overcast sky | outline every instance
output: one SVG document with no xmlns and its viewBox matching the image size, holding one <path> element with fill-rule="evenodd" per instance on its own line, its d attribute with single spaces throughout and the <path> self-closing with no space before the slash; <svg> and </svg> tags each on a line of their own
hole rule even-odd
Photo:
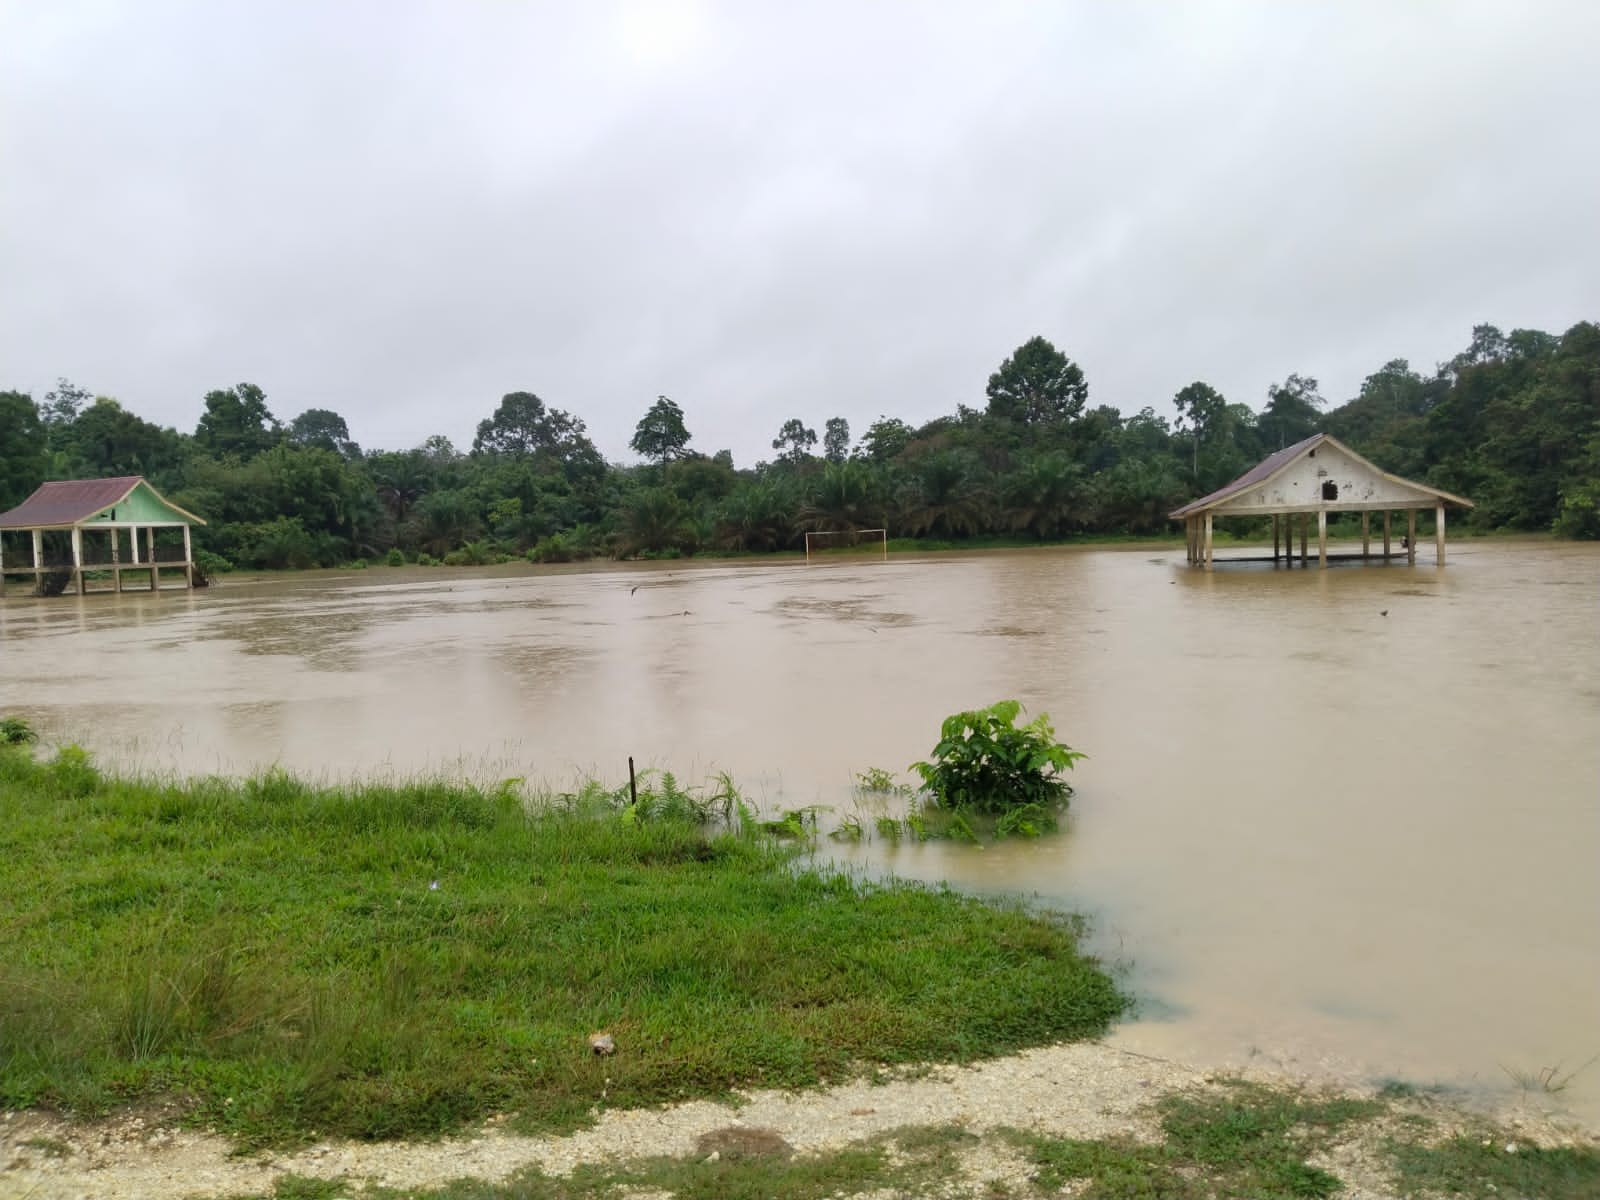
<svg viewBox="0 0 1600 1200">
<path fill-rule="evenodd" d="M 1559 331 L 1600 314 L 1600 2 L 1156 3 L 631 2 L 0 0 L 0 385 L 43 396 L 60 374 L 151 419 L 192 431 L 206 390 L 254 381 L 282 420 L 313 406 L 340 411 L 364 447 L 403 449 L 441 432 L 463 449 L 506 391 L 529 390 L 583 418 L 606 456 L 625 461 L 634 424 L 661 392 L 681 404 L 698 450 L 732 449 L 741 467 L 765 457 L 782 421 L 846 416 L 856 436 L 883 412 L 917 423 L 983 401 L 986 378 L 1021 341 L 1042 333 L 1086 369 L 1092 403 L 1171 414 L 1170 396 L 1195 378 L 1259 409 L 1268 385 L 1293 371 L 1317 376 L 1334 403 L 1397 355 L 1426 370 L 1467 345 L 1474 322 Z"/>
</svg>

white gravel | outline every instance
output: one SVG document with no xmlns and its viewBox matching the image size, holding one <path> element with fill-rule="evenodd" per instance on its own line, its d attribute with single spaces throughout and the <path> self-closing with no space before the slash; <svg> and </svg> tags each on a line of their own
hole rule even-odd
<svg viewBox="0 0 1600 1200">
<path fill-rule="evenodd" d="M 965 1068 L 936 1067 L 884 1084 L 863 1080 L 824 1090 L 793 1093 L 762 1091 L 743 1094 L 736 1105 L 699 1101 L 659 1109 L 603 1111 L 594 1127 L 565 1137 L 532 1138 L 504 1133 L 496 1119 L 465 1136 L 423 1143 L 323 1143 L 289 1155 L 231 1158 L 227 1141 L 212 1135 L 178 1130 L 140 1116 L 84 1125 L 37 1113 L 9 1113 L 0 1118 L 0 1200 L 141 1200 L 269 1194 L 284 1173 L 405 1189 L 437 1186 L 462 1177 L 495 1182 L 533 1164 L 550 1174 L 566 1174 L 579 1164 L 657 1155 L 690 1156 L 700 1136 L 732 1125 L 773 1130 L 801 1154 L 825 1151 L 905 1126 L 957 1124 L 978 1135 L 999 1125 L 1091 1140 L 1116 1135 L 1150 1141 L 1160 1137 L 1148 1106 L 1161 1095 L 1210 1082 L 1201 1071 L 1094 1043 L 1078 1043 L 1039 1049 Z M 966 1156 L 962 1182 L 978 1195 L 994 1179 L 1020 1188 L 1028 1177 L 1024 1163 L 1004 1142 L 983 1139 Z M 1346 1149 L 1339 1164 L 1354 1197 L 1385 1197 L 1382 1180 L 1360 1152 Z M 1515 1116 L 1529 1134 L 1547 1141 L 1570 1140 L 1573 1131 Z"/>
</svg>

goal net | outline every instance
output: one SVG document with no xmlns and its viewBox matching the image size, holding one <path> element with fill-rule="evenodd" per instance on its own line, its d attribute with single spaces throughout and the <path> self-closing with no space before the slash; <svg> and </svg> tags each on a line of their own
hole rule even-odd
<svg viewBox="0 0 1600 1200">
<path fill-rule="evenodd" d="M 820 558 L 831 558 L 836 556 L 866 553 L 887 561 L 887 537 L 886 528 L 843 531 L 808 532 L 804 533 L 806 560 L 808 564 Z"/>
</svg>

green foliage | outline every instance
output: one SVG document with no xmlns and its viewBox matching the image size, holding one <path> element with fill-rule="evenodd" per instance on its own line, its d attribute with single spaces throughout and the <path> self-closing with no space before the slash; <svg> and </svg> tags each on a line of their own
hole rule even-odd
<svg viewBox="0 0 1600 1200">
<path fill-rule="evenodd" d="M 392 567 L 401 567 L 406 565 L 406 558 L 404 553 L 399 547 L 393 547 L 386 554 L 384 558 L 385 565 Z"/>
<path fill-rule="evenodd" d="M 999 815 L 1025 810 L 1033 813 L 1050 812 L 1067 801 L 1072 789 L 1060 775 L 1086 756 L 1055 740 L 1054 730 L 1044 713 L 1020 728 L 1014 723 L 1023 710 L 1020 702 L 1007 699 L 983 709 L 960 712 L 946 718 L 930 760 L 911 764 L 932 799 L 943 808 Z M 1016 831 L 1022 832 L 1019 818 Z"/>
<path fill-rule="evenodd" d="M 37 734 L 24 719 L 13 716 L 0 717 L 0 746 L 14 746 L 32 744 L 38 740 Z"/>
<path fill-rule="evenodd" d="M 1125 1004 L 1109 978 L 1079 952 L 1071 925 L 938 889 L 814 868 L 756 828 L 754 816 L 725 777 L 700 790 L 648 774 L 638 802 L 598 784 L 540 802 L 525 801 L 517 779 L 481 788 L 442 780 L 324 789 L 277 770 L 248 781 L 150 782 L 100 777 L 71 747 L 46 764 L 16 752 L 0 754 L 0 887 L 15 918 L 0 924 L 0 1108 L 44 1105 L 82 1112 L 182 1095 L 194 1118 L 251 1147 L 322 1137 L 394 1138 L 437 1133 L 508 1110 L 529 1130 L 568 1130 L 590 1122 L 596 1105 L 644 1106 L 756 1086 L 792 1087 L 849 1077 L 863 1063 L 959 1061 L 1101 1032 Z M 619 1053 L 597 1060 L 585 1040 L 597 1028 L 614 1033 Z"/>
<path fill-rule="evenodd" d="M 814 429 L 809 428 L 798 418 L 791 418 L 784 423 L 775 439 L 771 443 L 773 449 L 779 451 L 779 460 L 790 465 L 801 465 L 811 458 L 810 449 L 817 444 L 817 435 Z"/>
<path fill-rule="evenodd" d="M 229 559 L 224 556 L 203 548 L 195 547 L 194 552 L 194 562 L 204 575 L 211 576 L 228 573 L 234 569 L 235 564 Z"/>
<path fill-rule="evenodd" d="M 44 783 L 58 797 L 66 799 L 79 799 L 90 795 L 100 786 L 101 778 L 98 769 L 92 765 L 90 754 L 77 744 L 69 744 L 60 748 L 45 769 Z"/>
<path fill-rule="evenodd" d="M 1542 1148 L 1504 1130 L 1484 1130 L 1477 1134 L 1461 1134 L 1440 1145 L 1391 1144 L 1391 1151 L 1401 1183 L 1410 1189 L 1471 1200 L 1493 1200 L 1500 1197 L 1537 1197 L 1541 1200 L 1590 1200 L 1600 1194 L 1600 1154 L 1592 1147 Z"/>
<path fill-rule="evenodd" d="M 272 447 L 281 437 L 281 427 L 268 408 L 264 391 L 254 384 L 242 383 L 231 389 L 212 391 L 205 396 L 205 409 L 194 434 L 197 446 L 214 457 L 244 462 Z"/>
<path fill-rule="evenodd" d="M 661 394 L 637 425 L 630 447 L 641 456 L 654 460 L 663 467 L 672 460 L 682 455 L 691 437 L 685 425 L 682 409 L 666 396 Z"/>
<path fill-rule="evenodd" d="M 1048 425 L 1075 419 L 1082 413 L 1088 397 L 1088 386 L 1082 369 L 1042 336 L 1035 336 L 1016 350 L 989 379 L 987 389 L 989 416 L 1023 425 Z"/>
<path fill-rule="evenodd" d="M 31 494 L 44 479 L 47 463 L 47 435 L 32 397 L 22 392 L 0 391 L 0 512 L 13 507 Z"/>
</svg>

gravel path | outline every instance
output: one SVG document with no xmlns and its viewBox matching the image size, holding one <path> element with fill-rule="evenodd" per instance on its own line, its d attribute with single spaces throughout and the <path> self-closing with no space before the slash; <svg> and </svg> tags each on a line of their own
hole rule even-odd
<svg viewBox="0 0 1600 1200">
<path fill-rule="evenodd" d="M 1148 1107 L 1160 1095 L 1209 1083 L 1205 1072 L 1091 1042 L 1039 1049 L 969 1067 L 939 1067 L 888 1083 L 860 1081 L 825 1090 L 794 1093 L 763 1091 L 744 1094 L 737 1105 L 699 1101 L 661 1109 L 604 1112 L 594 1127 L 565 1137 L 523 1137 L 502 1132 L 494 1121 L 469 1135 L 427 1143 L 328 1143 L 284 1155 L 232 1158 L 223 1138 L 173 1128 L 156 1118 L 131 1116 L 88 1125 L 36 1113 L 6 1113 L 0 1120 L 0 1197 L 4 1200 L 137 1200 L 270 1194 L 277 1179 L 288 1174 L 408 1189 L 435 1186 L 464 1177 L 496 1182 L 532 1164 L 551 1174 L 566 1174 L 579 1164 L 657 1155 L 685 1156 L 695 1152 L 697 1138 L 732 1126 L 775 1131 L 800 1154 L 828 1150 L 905 1126 L 957 1124 L 976 1134 L 1000 1126 L 1088 1139 L 1119 1135 L 1150 1141 L 1160 1138 Z M 1024 1165 L 1008 1145 L 985 1138 L 968 1154 L 964 1173 L 975 1188 L 995 1179 L 1020 1188 L 1028 1177 Z M 1351 1185 L 1346 1197 L 1389 1196 L 1374 1157 L 1349 1146 L 1333 1166 Z M 1545 1141 L 1573 1140 L 1573 1132 L 1527 1113 L 1498 1116 Z M 1294 1083 L 1300 1081 L 1257 1075 L 1265 1082 Z"/>
</svg>

